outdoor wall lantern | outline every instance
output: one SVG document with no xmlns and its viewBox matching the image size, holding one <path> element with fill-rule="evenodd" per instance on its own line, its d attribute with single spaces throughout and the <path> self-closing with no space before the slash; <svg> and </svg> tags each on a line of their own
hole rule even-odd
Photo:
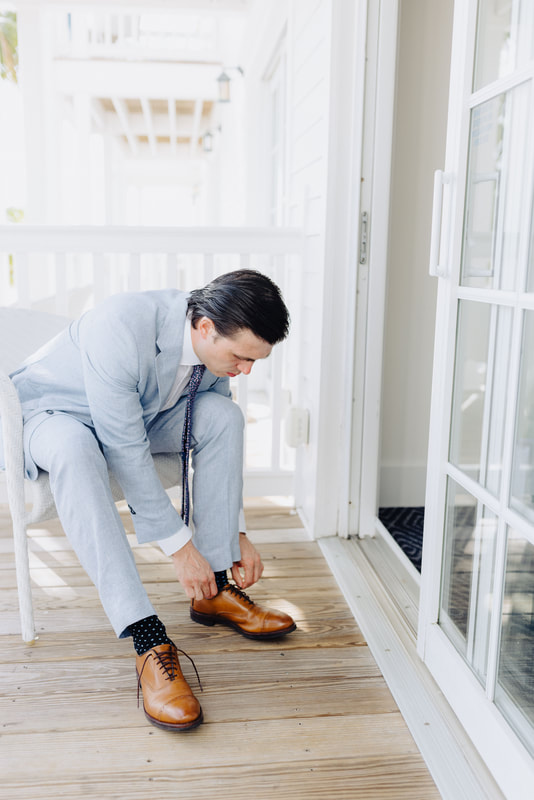
<svg viewBox="0 0 534 800">
<path fill-rule="evenodd" d="M 217 79 L 219 91 L 219 96 L 218 101 L 222 103 L 230 102 L 231 99 L 230 94 L 230 83 L 231 79 L 227 73 L 228 71 L 237 70 L 241 75 L 245 74 L 241 66 L 234 67 L 223 67 L 221 74 L 219 75 Z"/>
<path fill-rule="evenodd" d="M 224 70 L 223 70 L 217 79 L 218 82 L 219 98 L 218 97 L 219 102 L 230 102 L 230 78 Z"/>
<path fill-rule="evenodd" d="M 202 138 L 202 146 L 204 152 L 209 153 L 213 151 L 213 134 L 208 129 L 204 134 Z"/>
</svg>

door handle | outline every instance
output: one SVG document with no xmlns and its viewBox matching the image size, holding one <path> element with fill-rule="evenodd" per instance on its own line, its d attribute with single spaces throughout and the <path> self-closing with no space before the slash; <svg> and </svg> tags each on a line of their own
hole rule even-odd
<svg viewBox="0 0 534 800">
<path fill-rule="evenodd" d="M 434 174 L 433 200 L 430 249 L 429 274 L 433 277 L 440 277 L 445 278 L 448 274 L 448 231 L 446 232 L 447 238 L 445 244 L 445 256 L 442 263 L 440 263 L 442 233 L 443 205 L 444 186 L 451 183 L 451 175 L 438 169 Z"/>
</svg>

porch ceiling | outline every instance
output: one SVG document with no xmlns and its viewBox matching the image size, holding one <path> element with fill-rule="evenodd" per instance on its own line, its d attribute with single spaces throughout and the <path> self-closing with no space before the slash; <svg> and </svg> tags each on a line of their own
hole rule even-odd
<svg viewBox="0 0 534 800">
<path fill-rule="evenodd" d="M 213 125 L 212 117 L 216 103 L 212 100 L 179 100 L 174 98 L 166 100 L 155 98 L 150 99 L 130 98 L 95 97 L 93 101 L 93 114 L 98 118 L 100 126 L 105 128 L 111 135 L 117 139 L 131 155 L 147 156 L 154 155 L 161 157 L 171 156 L 173 150 L 175 156 L 181 152 L 190 155 L 201 150 L 203 134 Z M 122 113 L 118 110 L 122 105 Z"/>
<path fill-rule="evenodd" d="M 197 158 L 203 156 L 202 136 L 219 125 L 218 78 L 224 68 L 237 64 L 242 34 L 250 0 L 214 0 L 202 3 L 183 1 L 172 5 L 112 4 L 71 4 L 67 10 L 58 5 L 51 8 L 49 22 L 52 30 L 53 82 L 59 95 L 73 101 L 74 114 L 80 98 L 90 98 L 90 129 L 109 134 L 129 158 Z"/>
</svg>

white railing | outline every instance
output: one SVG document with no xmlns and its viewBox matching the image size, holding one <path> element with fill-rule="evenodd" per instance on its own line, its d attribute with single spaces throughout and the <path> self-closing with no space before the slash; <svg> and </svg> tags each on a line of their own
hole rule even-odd
<svg viewBox="0 0 534 800">
<path fill-rule="evenodd" d="M 69 11 L 58 13 L 56 17 L 54 53 L 63 57 L 116 58 L 140 59 L 149 58 L 173 60 L 177 57 L 205 58 L 206 54 L 216 50 L 217 40 L 217 25 L 215 19 L 205 18 L 193 19 L 163 12 L 143 13 L 117 10 L 109 11 L 102 7 L 90 11 L 72 7 Z"/>
<path fill-rule="evenodd" d="M 74 318 L 111 294 L 124 291 L 135 291 L 170 287 L 189 290 L 203 285 L 217 275 L 239 268 L 253 267 L 269 275 L 281 288 L 293 318 L 300 317 L 302 233 L 295 229 L 209 228 L 178 229 L 170 228 L 19 226 L 0 226 L 0 305 L 33 308 Z M 293 451 L 285 445 L 283 437 L 283 419 L 287 405 L 295 391 L 296 360 L 298 356 L 298 342 L 294 332 L 288 341 L 275 349 L 267 362 L 258 362 L 250 376 L 237 379 L 232 391 L 248 419 L 245 458 L 245 489 L 248 496 L 293 495 Z"/>
</svg>

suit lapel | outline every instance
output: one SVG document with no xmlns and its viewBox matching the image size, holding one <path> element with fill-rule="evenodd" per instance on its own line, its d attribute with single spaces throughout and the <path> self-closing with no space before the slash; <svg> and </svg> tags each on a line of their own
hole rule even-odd
<svg viewBox="0 0 534 800">
<path fill-rule="evenodd" d="M 166 309 L 162 309 L 162 322 L 159 328 L 156 343 L 157 352 L 155 360 L 155 365 L 158 393 L 158 402 L 159 408 L 164 404 L 172 388 L 181 359 L 183 346 L 184 327 L 187 309 L 187 294 L 181 293 L 172 298 Z"/>
</svg>

